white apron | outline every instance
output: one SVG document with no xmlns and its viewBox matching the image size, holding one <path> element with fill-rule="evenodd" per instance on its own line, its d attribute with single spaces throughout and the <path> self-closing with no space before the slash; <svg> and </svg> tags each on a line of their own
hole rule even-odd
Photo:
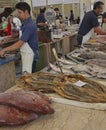
<svg viewBox="0 0 106 130">
<path fill-rule="evenodd" d="M 94 28 L 92 29 L 84 36 L 83 37 L 82 44 L 86 42 L 93 36 L 94 32 Z"/>
<path fill-rule="evenodd" d="M 33 51 L 27 42 L 25 42 L 21 47 L 20 49 L 22 62 L 22 72 L 25 72 L 32 73 L 32 67 L 34 56 L 34 52 Z M 20 33 L 20 35 L 21 35 L 21 34 Z"/>
</svg>

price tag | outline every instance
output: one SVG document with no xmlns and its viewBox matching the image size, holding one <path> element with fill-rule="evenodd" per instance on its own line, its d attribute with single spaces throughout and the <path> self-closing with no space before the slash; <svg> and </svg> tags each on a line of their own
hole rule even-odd
<svg viewBox="0 0 106 130">
<path fill-rule="evenodd" d="M 79 87 L 84 87 L 82 86 L 86 85 L 86 82 L 84 82 L 80 80 L 76 82 L 73 84 Z"/>
</svg>

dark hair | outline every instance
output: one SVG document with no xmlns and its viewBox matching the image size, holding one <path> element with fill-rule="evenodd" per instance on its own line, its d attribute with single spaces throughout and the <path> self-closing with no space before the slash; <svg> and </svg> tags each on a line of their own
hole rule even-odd
<svg viewBox="0 0 106 130">
<path fill-rule="evenodd" d="M 18 2 L 15 6 L 15 8 L 23 11 L 24 12 L 27 10 L 30 15 L 30 9 L 31 11 L 29 4 L 25 2 Z"/>
<path fill-rule="evenodd" d="M 71 13 L 73 13 L 73 10 L 70 10 Z"/>
<path fill-rule="evenodd" d="M 56 7 L 55 9 L 54 7 L 54 11 L 58 11 L 60 10 Z"/>
<path fill-rule="evenodd" d="M 100 8 L 102 4 L 103 6 L 104 4 L 104 3 L 100 1 L 96 2 L 95 1 L 93 9 L 95 10 L 96 8 Z"/>
<path fill-rule="evenodd" d="M 46 9 L 46 7 L 42 7 L 41 9 L 40 7 L 40 13 L 45 13 Z"/>
</svg>

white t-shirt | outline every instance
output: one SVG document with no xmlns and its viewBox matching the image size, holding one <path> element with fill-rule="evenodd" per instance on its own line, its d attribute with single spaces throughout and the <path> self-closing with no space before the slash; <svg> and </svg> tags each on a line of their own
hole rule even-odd
<svg viewBox="0 0 106 130">
<path fill-rule="evenodd" d="M 19 18 L 15 17 L 13 18 L 13 22 L 16 26 L 16 29 L 19 30 L 20 30 L 22 24 Z"/>
</svg>

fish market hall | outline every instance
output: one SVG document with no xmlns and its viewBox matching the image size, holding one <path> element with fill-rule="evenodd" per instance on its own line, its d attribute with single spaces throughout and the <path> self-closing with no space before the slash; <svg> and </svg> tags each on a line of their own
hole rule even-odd
<svg viewBox="0 0 106 130">
<path fill-rule="evenodd" d="M 0 3 L 0 74 L 1 72 L 0 81 L 0 130 L 76 130 L 106 130 L 106 113 L 105 115 L 106 107 L 106 0 L 99 1 L 91 0 L 52 0 L 16 0 L 12 1 L 6 0 L 1 0 Z"/>
</svg>

